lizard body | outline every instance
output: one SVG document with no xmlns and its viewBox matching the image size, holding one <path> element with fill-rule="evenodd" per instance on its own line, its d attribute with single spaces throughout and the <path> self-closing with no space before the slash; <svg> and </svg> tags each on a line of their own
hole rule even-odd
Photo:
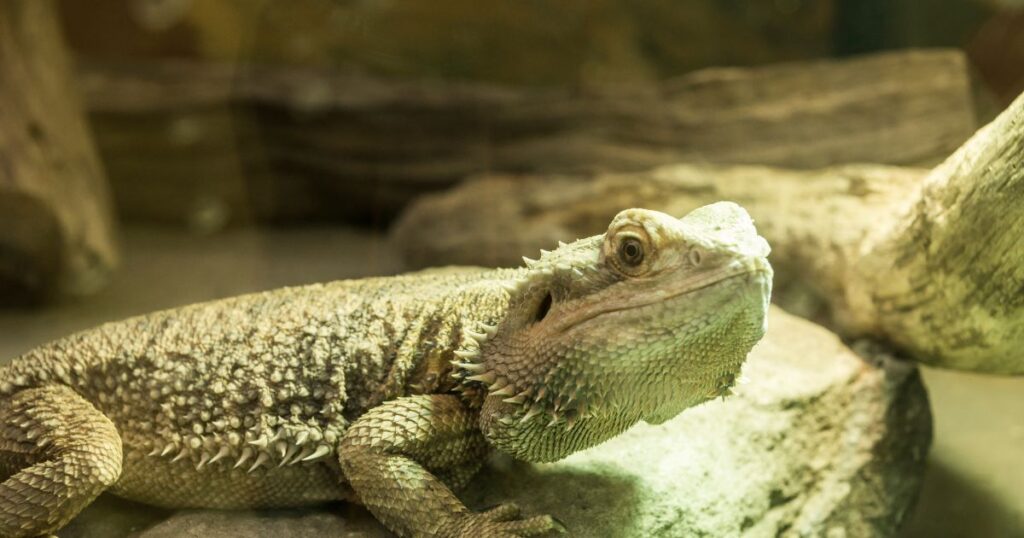
<svg viewBox="0 0 1024 538">
<path fill-rule="evenodd" d="M 451 492 L 467 482 L 493 447 L 529 461 L 553 461 L 614 436 L 639 421 L 662 422 L 688 407 L 727 392 L 751 346 L 762 336 L 771 278 L 766 245 L 738 205 L 723 203 L 702 208 L 681 220 L 647 210 L 627 210 L 616 217 L 606 234 L 573 242 L 515 269 L 451 269 L 283 289 L 183 307 L 111 323 L 38 347 L 0 370 L 0 536 L 32 536 L 55 532 L 102 491 L 161 506 L 231 508 L 292 506 L 341 499 L 363 502 L 388 528 L 407 536 L 532 536 L 559 527 L 548 515 L 519 519 L 516 507 L 504 506 L 479 514 L 470 512 Z"/>
</svg>

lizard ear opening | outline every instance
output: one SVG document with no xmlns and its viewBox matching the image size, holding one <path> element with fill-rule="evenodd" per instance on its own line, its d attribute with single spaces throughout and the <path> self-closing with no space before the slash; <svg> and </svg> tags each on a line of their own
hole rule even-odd
<svg viewBox="0 0 1024 538">
<path fill-rule="evenodd" d="M 534 322 L 538 322 L 543 320 L 546 316 L 550 309 L 553 301 L 552 296 L 549 291 L 543 298 L 539 304 L 534 318 Z"/>
</svg>

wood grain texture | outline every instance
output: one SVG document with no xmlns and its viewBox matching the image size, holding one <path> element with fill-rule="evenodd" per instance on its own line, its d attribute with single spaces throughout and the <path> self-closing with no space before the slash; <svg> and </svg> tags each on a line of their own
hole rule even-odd
<svg viewBox="0 0 1024 538">
<path fill-rule="evenodd" d="M 485 172 L 582 173 L 641 170 L 678 161 L 767 164 L 808 169 L 840 163 L 934 164 L 969 136 L 974 127 L 968 78 L 962 53 L 946 50 L 890 53 L 836 61 L 817 61 L 748 68 L 716 68 L 658 82 L 620 84 L 596 89 L 510 87 L 457 81 L 388 79 L 348 73 L 278 68 L 235 69 L 221 65 L 182 63 L 142 66 L 87 65 L 80 76 L 123 215 L 137 219 L 187 221 L 204 206 L 213 204 L 230 218 L 388 220 L 415 196 L 453 186 L 468 176 Z"/>
<path fill-rule="evenodd" d="M 18 298 L 35 299 L 55 293 L 82 294 L 97 290 L 117 261 L 108 189 L 72 80 L 70 68 L 50 1 L 12 0 L 0 3 L 0 282 L 0 301 Z"/>
<path fill-rule="evenodd" d="M 1024 374 L 1024 359 L 1020 354 L 1024 340 L 1024 193 L 1024 95 L 1020 96 L 1000 115 L 930 173 L 895 218 L 879 221 L 851 261 L 850 277 L 843 300 L 836 301 L 836 318 L 850 333 L 879 335 L 918 357 L 938 365 L 994 373 Z"/>
</svg>

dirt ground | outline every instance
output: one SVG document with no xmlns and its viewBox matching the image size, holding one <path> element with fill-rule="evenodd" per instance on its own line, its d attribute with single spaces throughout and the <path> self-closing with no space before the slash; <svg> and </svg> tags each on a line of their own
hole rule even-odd
<svg viewBox="0 0 1024 538">
<path fill-rule="evenodd" d="M 237 230 L 209 237 L 155 229 L 129 229 L 124 232 L 125 258 L 123 266 L 106 290 L 88 300 L 32 310 L 0 310 L 0 357 L 9 359 L 41 343 L 96 324 L 167 307 L 276 287 L 361 276 L 397 273 L 402 268 L 392 249 L 381 236 L 341 228 L 263 231 Z M 1024 378 L 1004 378 L 925 369 L 924 376 L 930 395 L 935 423 L 935 436 L 921 498 L 902 533 L 902 538 L 949 537 L 1024 537 Z"/>
</svg>

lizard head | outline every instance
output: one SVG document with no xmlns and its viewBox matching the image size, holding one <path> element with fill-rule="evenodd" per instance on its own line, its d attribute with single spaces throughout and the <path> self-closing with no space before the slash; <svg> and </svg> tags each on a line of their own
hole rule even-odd
<svg viewBox="0 0 1024 538">
<path fill-rule="evenodd" d="M 604 234 L 564 244 L 511 274 L 513 278 L 502 283 L 509 293 L 508 313 L 496 325 L 469 329 L 456 371 L 466 386 L 487 387 L 479 426 L 494 447 L 528 461 L 552 461 L 606 440 L 642 420 L 660 424 L 690 406 L 727 394 L 752 346 L 764 335 L 772 278 L 767 242 L 758 235 L 747 212 L 734 203 L 722 202 L 697 209 L 681 219 L 650 210 L 630 209 L 617 214 Z"/>
</svg>

